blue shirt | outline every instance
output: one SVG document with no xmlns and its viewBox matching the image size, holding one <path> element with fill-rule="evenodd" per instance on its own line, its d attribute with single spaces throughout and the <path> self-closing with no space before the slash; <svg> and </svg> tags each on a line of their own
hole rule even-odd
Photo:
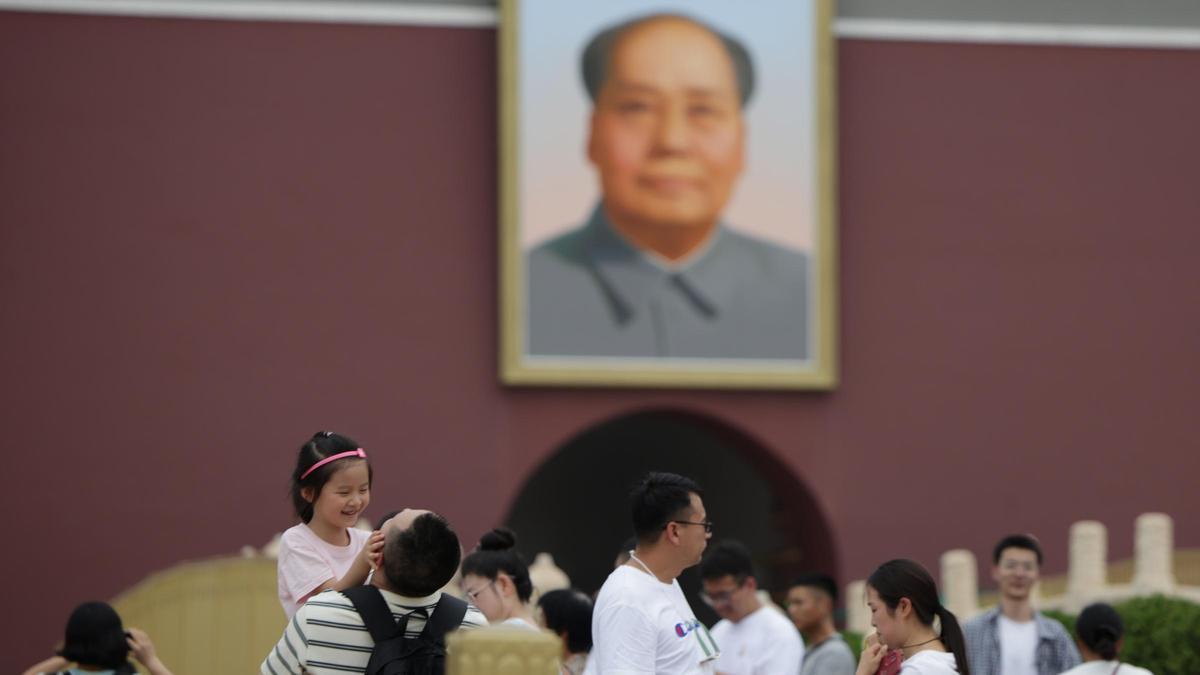
<svg viewBox="0 0 1200 675">
<path fill-rule="evenodd" d="M 613 229 L 599 205 L 585 225 L 540 245 L 527 254 L 528 333 L 525 353 L 531 356 L 769 359 L 809 359 L 809 268 L 807 255 L 719 226 L 703 251 L 678 268 L 654 262 L 649 255 L 631 245 Z"/>
</svg>

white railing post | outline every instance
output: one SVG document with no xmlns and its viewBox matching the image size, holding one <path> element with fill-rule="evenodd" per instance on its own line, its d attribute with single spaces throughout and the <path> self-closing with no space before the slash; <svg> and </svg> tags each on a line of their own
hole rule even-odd
<svg viewBox="0 0 1200 675">
<path fill-rule="evenodd" d="M 846 627 L 848 631 L 855 632 L 865 635 L 872 630 L 870 620 L 870 613 L 865 602 L 866 580 L 858 580 L 850 583 L 846 586 L 844 599 L 846 611 Z"/>
<path fill-rule="evenodd" d="M 1095 598 L 1102 594 L 1107 583 L 1106 574 L 1107 535 L 1105 526 L 1097 521 L 1078 521 L 1070 527 L 1069 566 L 1066 603 L 1064 608 L 1071 612 L 1077 612 Z"/>
<path fill-rule="evenodd" d="M 1161 513 L 1146 513 L 1136 518 L 1135 531 L 1135 570 L 1132 584 L 1137 594 L 1169 593 L 1174 590 L 1176 583 L 1173 573 L 1173 521 L 1168 515 Z"/>
<path fill-rule="evenodd" d="M 963 622 L 978 613 L 978 575 L 976 558 L 970 550 L 956 549 L 944 553 L 940 558 L 943 604 Z"/>
</svg>

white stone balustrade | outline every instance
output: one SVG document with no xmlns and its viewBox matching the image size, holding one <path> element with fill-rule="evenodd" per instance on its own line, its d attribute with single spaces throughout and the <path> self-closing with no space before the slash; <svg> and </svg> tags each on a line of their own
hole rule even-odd
<svg viewBox="0 0 1200 675">
<path fill-rule="evenodd" d="M 1174 548 L 1172 519 L 1163 513 L 1145 513 L 1136 519 L 1134 573 L 1130 584 L 1109 584 L 1107 578 L 1107 528 L 1099 521 L 1080 521 L 1072 525 L 1069 532 L 1069 560 L 1066 593 L 1043 599 L 1039 583 L 1034 589 L 1034 604 L 1040 608 L 1061 610 L 1074 613 L 1093 602 L 1118 602 L 1129 598 L 1159 593 L 1200 602 L 1200 587 L 1182 586 L 1177 583 L 1173 570 Z M 980 613 L 976 558 L 969 550 L 955 549 L 942 554 L 940 589 L 944 603 L 962 622 Z M 869 612 L 865 605 L 865 581 L 852 581 L 846 588 L 846 630 L 862 633 L 871 632 Z"/>
<path fill-rule="evenodd" d="M 944 553 L 941 558 L 941 571 L 943 603 L 957 617 L 963 617 L 974 613 L 978 605 L 978 587 L 976 558 L 970 550 L 956 549 Z"/>
<path fill-rule="evenodd" d="M 1138 594 L 1171 593 L 1176 585 L 1172 565 L 1173 537 L 1173 523 L 1169 515 L 1158 513 L 1147 513 L 1138 517 L 1136 524 L 1135 572 L 1132 582 L 1134 589 Z"/>
<path fill-rule="evenodd" d="M 1101 522 L 1091 520 L 1075 522 L 1070 529 L 1068 584 L 1063 608 L 1071 612 L 1077 612 L 1085 606 L 1093 599 L 1102 595 L 1107 584 L 1107 530 Z"/>
</svg>

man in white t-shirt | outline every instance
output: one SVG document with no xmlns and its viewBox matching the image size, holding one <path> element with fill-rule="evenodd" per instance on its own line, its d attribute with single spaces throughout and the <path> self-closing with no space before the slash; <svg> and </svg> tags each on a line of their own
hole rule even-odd
<svg viewBox="0 0 1200 675">
<path fill-rule="evenodd" d="M 1043 553 L 1037 540 L 1028 535 L 1019 534 L 1004 537 L 993 549 L 993 579 L 998 583 L 1000 599 L 998 606 L 967 622 L 963 628 L 972 675 L 1056 675 L 1080 663 L 1080 656 L 1068 633 L 1060 623 L 1037 612 L 1032 605 L 1032 593 L 1039 576 Z"/>
<path fill-rule="evenodd" d="M 799 633 L 782 612 L 761 602 L 757 595 L 758 587 L 750 554 L 747 548 L 739 542 L 727 539 L 711 547 L 699 567 L 704 590 L 701 597 L 722 618 L 710 631 L 722 650 L 716 666 L 719 675 L 797 675 L 800 670 L 804 649 Z"/>
<path fill-rule="evenodd" d="M 629 560 L 612 572 L 600 590 L 594 607 L 592 629 L 594 645 L 585 672 L 600 675 L 712 675 L 719 650 L 704 625 L 697 620 L 676 579 L 683 570 L 698 563 L 711 535 L 712 524 L 707 518 L 699 486 L 688 478 L 670 473 L 649 473 L 631 494 L 632 517 L 637 544 Z"/>
</svg>

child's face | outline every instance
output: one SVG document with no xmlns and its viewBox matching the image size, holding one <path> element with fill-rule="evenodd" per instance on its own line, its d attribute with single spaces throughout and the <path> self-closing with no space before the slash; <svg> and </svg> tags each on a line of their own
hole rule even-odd
<svg viewBox="0 0 1200 675">
<path fill-rule="evenodd" d="M 352 461 L 345 463 L 344 467 L 334 472 L 322 488 L 313 505 L 315 519 L 319 519 L 331 525 L 348 528 L 354 526 L 370 501 L 369 475 L 366 461 Z"/>
</svg>

